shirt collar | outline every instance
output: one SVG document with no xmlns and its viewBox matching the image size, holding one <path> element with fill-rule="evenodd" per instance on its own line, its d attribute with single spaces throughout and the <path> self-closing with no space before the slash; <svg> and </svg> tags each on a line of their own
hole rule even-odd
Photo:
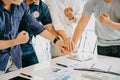
<svg viewBox="0 0 120 80">
<path fill-rule="evenodd" d="M 33 5 L 37 5 L 37 6 L 41 5 L 42 1 L 40 0 L 37 2 L 39 3 L 34 3 L 29 6 Z"/>
<path fill-rule="evenodd" d="M 4 9 L 5 11 L 4 5 L 3 7 L 3 2 L 0 0 L 0 14 Z M 12 4 L 12 10 L 15 9 L 16 5 L 14 4 Z"/>
</svg>

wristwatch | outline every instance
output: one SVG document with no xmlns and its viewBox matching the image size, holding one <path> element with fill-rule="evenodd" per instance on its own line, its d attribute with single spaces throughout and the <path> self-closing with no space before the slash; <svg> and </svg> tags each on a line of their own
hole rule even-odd
<svg viewBox="0 0 120 80">
<path fill-rule="evenodd" d="M 56 43 L 57 41 L 61 39 L 59 37 L 55 37 L 53 41 L 53 43 L 57 44 Z"/>
</svg>

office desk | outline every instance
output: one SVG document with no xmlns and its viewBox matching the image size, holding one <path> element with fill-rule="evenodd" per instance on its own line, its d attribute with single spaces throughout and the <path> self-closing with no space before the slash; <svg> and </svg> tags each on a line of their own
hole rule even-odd
<svg viewBox="0 0 120 80">
<path fill-rule="evenodd" d="M 120 68 L 119 67 L 120 67 L 120 58 L 108 57 L 108 56 L 100 56 L 101 55 L 97 56 L 97 62 L 103 62 L 112 66 L 111 68 L 110 71 L 117 72 L 117 73 L 120 73 Z M 71 62 L 71 63 L 80 63 L 80 61 L 76 61 L 76 60 L 69 59 L 65 57 L 58 57 L 58 58 L 56 58 L 51 61 L 51 63 L 55 65 L 55 63 L 57 63 L 57 62 L 66 62 L 67 63 Z M 84 63 L 89 63 L 90 61 L 86 61 Z M 92 61 L 92 60 L 91 60 Z"/>
<path fill-rule="evenodd" d="M 52 67 L 57 68 L 64 69 L 66 68 L 56 65 L 57 62 L 67 62 L 78 63 L 82 63 L 79 61 L 77 61 L 69 59 L 64 56 L 63 56 L 61 57 L 60 57 L 53 59 L 49 61 L 45 61 L 45 62 L 30 66 L 16 71 L 7 73 L 2 75 L 0 75 L 0 80 L 7 80 L 11 78 L 19 75 L 22 76 L 20 75 L 21 71 L 23 73 L 31 74 L 29 75 L 36 76 L 40 76 L 39 79 L 40 80 L 49 80 L 51 79 L 45 76 L 53 74 L 52 71 L 51 67 L 52 69 Z M 120 65 L 120 58 L 116 58 L 104 56 L 98 56 L 98 61 L 101 61 L 108 64 L 112 65 L 111 71 L 115 72 L 120 73 L 120 67 L 119 69 Z M 119 79 L 118 79 L 118 76 L 115 80 L 120 80 L 120 75 L 119 78 Z M 112 80 L 114 79 L 104 79 L 107 80 Z M 77 71 L 75 72 L 80 72 L 81 74 L 81 71 Z M 34 80 L 39 80 L 37 79 L 31 79 Z M 93 73 L 91 72 L 86 72 L 89 73 Z M 85 71 L 84 73 L 86 73 Z M 51 77 L 53 77 L 52 75 Z"/>
<path fill-rule="evenodd" d="M 42 70 L 42 69 L 50 67 L 50 61 L 45 61 L 45 62 L 38 64 L 37 64 L 24 68 L 11 72 L 4 74 L 0 75 L 0 80 L 7 80 L 13 77 L 17 76 L 21 76 L 20 73 L 32 74 L 32 73 L 37 71 L 38 70 Z M 42 73 L 41 71 L 40 75 Z M 42 80 L 41 78 L 40 80 Z M 27 78 L 27 77 L 26 76 L 26 78 Z"/>
</svg>

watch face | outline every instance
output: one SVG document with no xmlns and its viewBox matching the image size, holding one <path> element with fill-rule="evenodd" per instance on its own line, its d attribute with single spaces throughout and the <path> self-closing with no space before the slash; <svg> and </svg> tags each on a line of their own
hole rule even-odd
<svg viewBox="0 0 120 80">
<path fill-rule="evenodd" d="M 56 43 L 57 41 L 61 39 L 59 37 L 55 37 L 55 40 L 54 38 L 53 43 L 57 44 Z"/>
</svg>

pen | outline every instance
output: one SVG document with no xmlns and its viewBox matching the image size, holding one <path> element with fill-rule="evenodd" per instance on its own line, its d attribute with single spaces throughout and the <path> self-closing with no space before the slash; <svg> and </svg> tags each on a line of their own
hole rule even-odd
<svg viewBox="0 0 120 80">
<path fill-rule="evenodd" d="M 69 66 L 59 63 L 55 63 L 58 65 L 63 67 L 67 67 Z"/>
<path fill-rule="evenodd" d="M 24 73 L 19 73 L 22 75 L 27 77 L 32 78 L 32 76 Z"/>
<path fill-rule="evenodd" d="M 117 73 L 109 71 L 103 71 L 91 69 L 75 69 L 74 67 L 74 70 L 87 71 L 98 72 L 111 74 L 120 76 L 120 73 Z"/>
<path fill-rule="evenodd" d="M 89 71 L 96 72 L 96 70 L 92 69 L 88 69 L 80 68 L 82 69 L 76 68 L 73 69 L 76 70 L 85 71 Z"/>
</svg>

